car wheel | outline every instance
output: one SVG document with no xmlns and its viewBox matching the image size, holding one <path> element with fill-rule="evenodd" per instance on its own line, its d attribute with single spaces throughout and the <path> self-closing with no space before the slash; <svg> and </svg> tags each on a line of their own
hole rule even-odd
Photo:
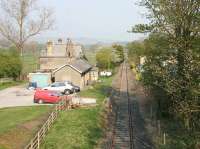
<svg viewBox="0 0 200 149">
<path fill-rule="evenodd" d="M 33 102 L 36 103 L 37 103 L 36 99 L 34 99 Z"/>
<path fill-rule="evenodd" d="M 44 103 L 43 100 L 40 99 L 38 102 L 38 104 L 43 104 Z"/>
<path fill-rule="evenodd" d="M 64 93 L 66 95 L 68 95 L 72 92 L 69 90 L 65 90 Z"/>
</svg>

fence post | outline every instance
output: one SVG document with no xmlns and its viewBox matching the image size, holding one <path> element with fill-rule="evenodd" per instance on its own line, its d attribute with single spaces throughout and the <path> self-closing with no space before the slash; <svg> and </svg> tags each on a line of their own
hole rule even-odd
<svg viewBox="0 0 200 149">
<path fill-rule="evenodd" d="M 44 124 L 42 129 L 43 133 L 43 136 L 47 135 L 46 134 Z"/>
<path fill-rule="evenodd" d="M 61 101 L 59 104 L 59 111 L 61 111 Z"/>
<path fill-rule="evenodd" d="M 62 99 L 61 106 L 61 111 L 63 111 L 63 101 Z"/>
<path fill-rule="evenodd" d="M 47 123 L 48 131 L 50 128 L 49 117 Z"/>
<path fill-rule="evenodd" d="M 70 109 L 71 104 L 71 100 L 64 99 L 62 100 L 57 104 L 55 106 L 53 109 L 52 113 L 50 114 L 48 118 L 43 125 L 41 129 L 37 132 L 35 137 L 33 138 L 35 139 L 30 140 L 30 142 L 27 146 L 26 149 L 35 149 L 35 147 L 39 149 L 40 148 L 40 144 L 42 140 L 46 135 L 46 133 L 50 130 L 50 126 L 52 126 L 49 124 L 53 124 L 53 123 L 57 118 L 59 114 L 60 111 L 63 111 L 67 109 Z M 38 138 L 35 138 L 36 136 Z M 37 142 L 34 142 L 35 141 Z M 38 144 L 35 144 L 36 143 Z"/>
<path fill-rule="evenodd" d="M 54 113 L 53 111 L 51 115 L 52 123 L 54 122 Z"/>
<path fill-rule="evenodd" d="M 56 104 L 56 112 L 57 114 L 58 107 Z"/>
<path fill-rule="evenodd" d="M 67 110 L 67 99 L 65 99 L 65 110 Z"/>
<path fill-rule="evenodd" d="M 61 111 L 64 111 L 64 100 L 62 100 L 62 104 Z"/>
<path fill-rule="evenodd" d="M 70 106 L 70 102 L 71 101 L 67 100 L 67 108 L 69 111 L 71 104 Z"/>
<path fill-rule="evenodd" d="M 33 141 L 32 139 L 30 149 L 33 149 Z"/>
<path fill-rule="evenodd" d="M 38 149 L 40 148 L 40 130 L 37 135 L 37 139 Z"/>
<path fill-rule="evenodd" d="M 161 129 L 160 120 L 158 120 L 158 134 L 161 135 Z"/>
<path fill-rule="evenodd" d="M 164 133 L 163 136 L 163 144 L 166 145 L 166 133 Z"/>
</svg>

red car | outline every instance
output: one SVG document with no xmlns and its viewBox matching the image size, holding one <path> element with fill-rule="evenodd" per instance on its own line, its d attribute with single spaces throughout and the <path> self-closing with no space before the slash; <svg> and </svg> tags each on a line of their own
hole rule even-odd
<svg viewBox="0 0 200 149">
<path fill-rule="evenodd" d="M 34 95 L 34 103 L 40 103 L 38 104 L 47 103 L 58 103 L 61 99 L 62 95 L 63 96 L 60 92 L 47 90 L 43 90 L 39 89 L 38 91 L 37 89 Z"/>
</svg>

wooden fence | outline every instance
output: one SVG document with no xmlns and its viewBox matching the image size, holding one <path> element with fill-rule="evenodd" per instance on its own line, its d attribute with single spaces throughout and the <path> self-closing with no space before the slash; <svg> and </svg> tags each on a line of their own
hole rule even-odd
<svg viewBox="0 0 200 149">
<path fill-rule="evenodd" d="M 0 78 L 0 83 L 4 83 L 13 82 L 13 78 Z"/>
<path fill-rule="evenodd" d="M 47 133 L 50 129 L 52 125 L 58 117 L 59 116 L 59 112 L 62 111 L 70 109 L 72 104 L 71 99 L 67 99 L 67 97 L 64 97 L 59 103 L 54 106 L 53 110 L 50 114 L 47 120 L 36 134 L 32 140 L 30 142 L 25 148 L 26 149 L 39 149 L 40 147 L 41 142 L 42 142 L 47 134 Z"/>
</svg>

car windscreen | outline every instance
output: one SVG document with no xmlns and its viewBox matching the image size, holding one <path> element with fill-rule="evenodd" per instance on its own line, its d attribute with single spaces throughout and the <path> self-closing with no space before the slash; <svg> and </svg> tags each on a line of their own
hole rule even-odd
<svg viewBox="0 0 200 149">
<path fill-rule="evenodd" d="M 59 86 L 65 86 L 65 83 L 59 83 Z"/>
</svg>

